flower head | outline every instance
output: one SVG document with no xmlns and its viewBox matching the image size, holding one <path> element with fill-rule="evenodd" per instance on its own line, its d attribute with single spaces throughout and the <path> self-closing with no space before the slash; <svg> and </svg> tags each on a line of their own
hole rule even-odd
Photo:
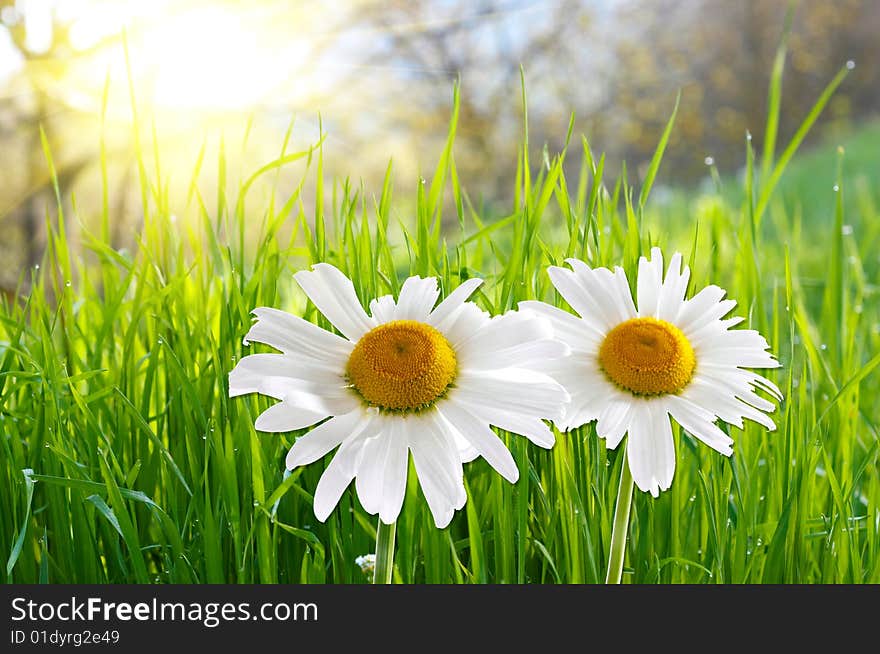
<svg viewBox="0 0 880 654">
<path fill-rule="evenodd" d="M 371 301 L 369 316 L 358 301 L 352 281 L 332 265 L 321 263 L 294 276 L 309 298 L 342 335 L 337 335 L 291 314 L 269 308 L 254 309 L 257 320 L 244 339 L 272 345 L 282 353 L 245 356 L 229 375 L 230 396 L 258 392 L 281 400 L 259 416 L 254 426 L 260 431 L 283 432 L 318 425 L 297 439 L 287 456 L 287 469 L 309 464 L 338 448 L 316 487 L 314 505 L 316 517 L 325 521 L 353 479 L 362 506 L 388 524 L 396 520 L 403 503 L 410 453 L 426 500 L 438 527 L 445 527 L 466 501 L 462 464 L 480 455 L 507 480 L 515 481 L 519 474 L 512 456 L 490 425 L 520 434 L 544 448 L 554 443 L 553 432 L 541 419 L 561 419 L 569 396 L 556 380 L 534 370 L 538 363 L 566 355 L 569 348 L 554 338 L 550 321 L 530 313 L 512 312 L 491 318 L 468 299 L 482 280 L 468 279 L 440 302 L 436 278 L 411 277 L 403 283 L 397 302 L 390 294 Z"/>
<path fill-rule="evenodd" d="M 718 419 L 742 428 L 744 417 L 773 430 L 776 424 L 765 414 L 776 409 L 773 403 L 755 392 L 760 389 L 780 401 L 783 397 L 774 383 L 744 368 L 774 368 L 780 365 L 767 351 L 769 343 L 755 330 L 730 329 L 744 320 L 738 317 L 723 319 L 737 303 L 723 299 L 726 291 L 716 286 L 708 286 L 689 299 L 685 299 L 690 273 L 680 254 L 674 254 L 664 277 L 662 253 L 653 247 L 650 260 L 640 258 L 637 283 L 638 308 L 634 303 L 625 272 L 620 268 L 589 268 L 583 261 L 567 259 L 571 268 L 549 267 L 550 280 L 579 317 L 541 302 L 521 302 L 520 307 L 552 320 L 557 337 L 570 346 L 572 355 L 549 363 L 543 369 L 560 382 L 572 397 L 564 419 L 558 425 L 563 429 L 571 429 L 596 420 L 597 433 L 614 450 L 628 433 L 628 461 L 636 486 L 656 496 L 672 484 L 676 459 L 669 416 L 695 437 L 722 454 L 731 456 L 733 440 L 716 425 Z"/>
<path fill-rule="evenodd" d="M 375 553 L 369 553 L 356 557 L 355 563 L 368 578 L 372 579 L 375 571 L 376 557 Z"/>
</svg>

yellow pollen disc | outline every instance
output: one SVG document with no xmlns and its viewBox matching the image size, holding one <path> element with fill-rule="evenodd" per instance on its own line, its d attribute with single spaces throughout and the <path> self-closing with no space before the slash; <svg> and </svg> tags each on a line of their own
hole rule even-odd
<svg viewBox="0 0 880 654">
<path fill-rule="evenodd" d="M 368 332 L 356 344 L 347 363 L 347 373 L 349 381 L 365 400 L 371 405 L 390 410 L 417 410 L 429 406 L 444 393 L 456 376 L 456 356 L 448 341 L 441 333 L 429 325 L 411 320 L 399 320 L 382 324 Z"/>
<path fill-rule="evenodd" d="M 634 318 L 619 324 L 606 335 L 599 349 L 599 362 L 604 372 L 614 383 L 636 395 L 654 395 L 678 393 L 691 381 L 696 362 L 694 351 L 686 336 L 675 326 L 665 321 L 653 318 Z"/>
</svg>

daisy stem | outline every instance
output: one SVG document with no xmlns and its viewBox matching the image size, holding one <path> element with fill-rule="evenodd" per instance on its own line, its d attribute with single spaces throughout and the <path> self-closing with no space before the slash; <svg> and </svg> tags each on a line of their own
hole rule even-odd
<svg viewBox="0 0 880 654">
<path fill-rule="evenodd" d="M 622 463 L 621 474 L 616 503 L 610 548 L 608 568 L 606 578 L 606 584 L 621 584 L 627 536 L 633 493 L 634 481 L 626 457 L 626 453 L 624 449 L 621 454 L 624 458 Z"/>
<path fill-rule="evenodd" d="M 377 532 L 376 553 L 374 577 L 373 584 L 392 584 L 394 546 L 395 542 L 396 523 L 386 524 L 379 518 Z"/>
</svg>

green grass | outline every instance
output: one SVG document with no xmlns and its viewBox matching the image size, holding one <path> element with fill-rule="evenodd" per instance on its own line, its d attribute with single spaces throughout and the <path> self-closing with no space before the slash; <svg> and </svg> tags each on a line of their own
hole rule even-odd
<svg viewBox="0 0 880 654">
<path fill-rule="evenodd" d="M 293 282 L 292 273 L 318 261 L 330 261 L 352 277 L 362 301 L 396 290 L 407 274 L 437 275 L 444 293 L 476 274 L 488 280 L 475 300 L 494 313 L 533 297 L 559 303 L 544 269 L 572 255 L 596 265 L 622 264 L 632 275 L 639 255 L 653 244 L 684 253 L 693 270 L 691 291 L 715 282 L 740 302 L 735 312 L 767 336 L 783 367 L 768 374 L 785 393 L 772 434 L 750 423 L 743 431 L 730 427 L 736 454 L 728 460 L 676 430 L 677 470 L 672 488 L 658 499 L 636 492 L 623 581 L 637 583 L 880 582 L 880 338 L 878 189 L 847 168 L 846 154 L 819 152 L 809 185 L 831 208 L 826 215 L 794 192 L 772 152 L 756 157 L 745 142 L 746 181 L 721 180 L 721 191 L 689 195 L 684 202 L 656 205 L 648 200 L 649 186 L 609 172 L 585 139 L 570 138 L 566 151 L 540 158 L 525 137 L 520 151 L 513 204 L 506 215 L 478 215 L 455 171 L 453 114 L 448 142 L 428 183 L 406 183 L 405 200 L 414 186 L 416 214 L 398 221 L 390 166 L 384 187 L 372 193 L 348 182 L 323 180 L 321 147 L 280 156 L 239 184 L 227 177 L 221 155 L 217 189 L 193 188 L 190 207 L 170 206 L 166 185 L 150 152 L 138 151 L 145 220 L 136 253 L 118 252 L 108 245 L 106 204 L 99 234 L 84 234 L 80 251 L 69 245 L 63 220 L 47 219 L 48 249 L 27 296 L 3 302 L 0 318 L 0 549 L 7 554 L 6 582 L 175 583 L 366 582 L 354 559 L 375 549 L 376 519 L 362 511 L 351 488 L 325 525 L 312 516 L 312 495 L 326 460 L 284 476 L 283 457 L 298 434 L 255 433 L 254 418 L 272 402 L 261 396 L 227 398 L 227 373 L 244 354 L 269 348 L 242 345 L 253 307 L 272 306 L 293 311 L 330 328 Z M 395 579 L 402 582 L 594 583 L 604 580 L 621 455 L 607 451 L 590 426 L 560 435 L 550 452 L 504 434 L 522 473 L 511 485 L 479 460 L 464 467 L 469 500 L 446 530 L 437 530 L 412 474 L 398 526 Z M 275 189 L 279 202 L 249 200 L 248 192 L 288 164 L 306 167 L 300 187 Z M 329 200 L 308 211 L 302 198 L 306 192 Z M 578 179 L 567 179 L 562 162 L 580 165 Z M 661 162 L 664 138 L 646 179 L 652 180 Z M 205 197 L 218 198 L 208 211 Z"/>
</svg>

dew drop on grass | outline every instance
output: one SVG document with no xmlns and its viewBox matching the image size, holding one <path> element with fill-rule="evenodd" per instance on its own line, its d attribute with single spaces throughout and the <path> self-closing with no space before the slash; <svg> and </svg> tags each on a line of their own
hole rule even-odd
<svg viewBox="0 0 880 654">
<path fill-rule="evenodd" d="M 704 162 L 706 166 L 712 166 L 714 163 L 714 158 L 711 156 L 707 156 L 704 158 Z"/>
<path fill-rule="evenodd" d="M 823 343 L 820 345 L 820 349 L 822 350 L 826 350 L 827 349 L 827 345 Z"/>
<path fill-rule="evenodd" d="M 848 60 L 846 63 L 846 67 L 849 71 L 854 69 L 856 64 L 855 64 L 854 60 Z"/>
<path fill-rule="evenodd" d="M 71 280 L 70 282 L 69 280 L 65 282 L 65 287 L 71 287 Z"/>
<path fill-rule="evenodd" d="M 751 142 L 752 140 L 752 135 L 750 131 L 747 131 L 746 137 L 747 139 L 747 141 Z"/>
<path fill-rule="evenodd" d="M 39 270 L 41 265 L 37 264 L 34 266 L 35 270 Z"/>
</svg>

